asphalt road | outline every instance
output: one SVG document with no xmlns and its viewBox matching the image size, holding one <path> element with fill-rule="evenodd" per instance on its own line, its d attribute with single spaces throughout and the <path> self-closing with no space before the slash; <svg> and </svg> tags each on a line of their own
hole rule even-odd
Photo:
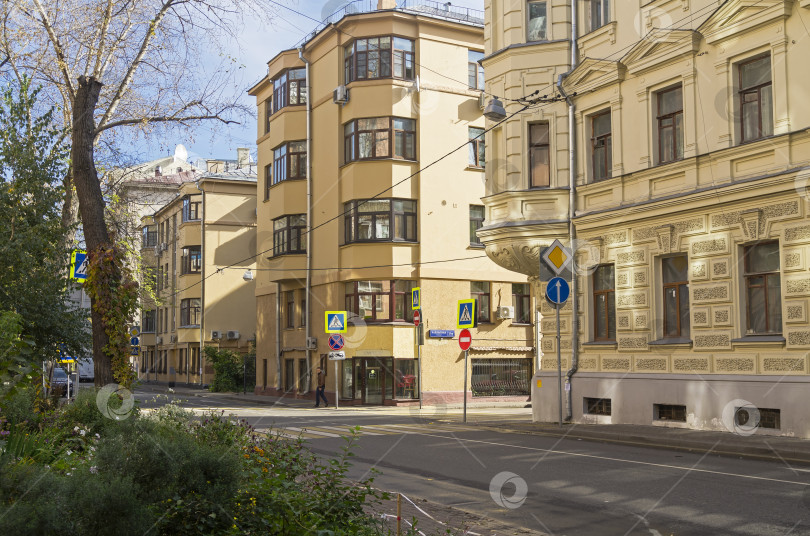
<svg viewBox="0 0 810 536">
<path fill-rule="evenodd" d="M 470 413 L 470 424 L 464 426 L 456 412 L 444 410 L 436 415 L 389 409 L 329 409 L 253 406 L 229 400 L 192 397 L 183 404 L 203 412 L 205 407 L 224 409 L 258 427 L 306 438 L 312 451 L 327 456 L 338 455 L 352 426 L 361 426 L 350 476 L 359 480 L 375 468 L 383 473 L 375 477 L 375 486 L 488 517 L 539 534 L 574 535 L 810 535 L 810 468 L 779 462 L 752 461 L 707 454 L 701 454 L 507 432 L 498 429 L 498 410 L 478 410 Z M 529 416 L 525 410 L 514 410 L 508 417 Z"/>
</svg>

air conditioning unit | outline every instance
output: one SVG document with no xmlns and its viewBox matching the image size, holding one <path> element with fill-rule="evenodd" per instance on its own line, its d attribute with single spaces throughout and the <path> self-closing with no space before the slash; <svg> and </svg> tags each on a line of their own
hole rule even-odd
<svg viewBox="0 0 810 536">
<path fill-rule="evenodd" d="M 212 330 L 211 333 L 211 339 L 214 340 L 218 340 L 222 338 L 222 332 L 218 330 Z"/>
<path fill-rule="evenodd" d="M 482 91 L 479 95 L 478 100 L 478 105 L 480 110 L 482 111 L 485 109 L 486 105 L 486 98 L 487 94 Z"/>
<path fill-rule="evenodd" d="M 172 343 L 176 343 L 177 341 L 177 336 L 175 335 L 171 335 L 170 338 L 170 342 Z"/>
<path fill-rule="evenodd" d="M 230 330 L 228 331 L 227 332 L 227 339 L 230 340 L 237 340 L 241 337 L 239 331 L 234 330 Z"/>
<path fill-rule="evenodd" d="M 157 336 L 156 339 L 156 344 L 159 345 L 163 343 L 163 337 L 161 336 Z"/>
<path fill-rule="evenodd" d="M 510 319 L 514 318 L 514 306 L 500 306 L 497 310 L 497 318 L 502 319 Z"/>
<path fill-rule="evenodd" d="M 306 340 L 306 348 L 309 350 L 316 350 L 317 348 L 317 337 L 308 337 Z"/>
<path fill-rule="evenodd" d="M 333 101 L 337 104 L 345 105 L 349 100 L 349 90 L 343 85 L 336 87 L 333 93 Z"/>
</svg>

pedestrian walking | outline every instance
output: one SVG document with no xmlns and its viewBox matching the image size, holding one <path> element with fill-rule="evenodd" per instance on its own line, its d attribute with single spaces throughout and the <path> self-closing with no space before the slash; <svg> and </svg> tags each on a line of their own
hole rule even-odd
<svg viewBox="0 0 810 536">
<path fill-rule="evenodd" d="M 317 375 L 316 402 L 315 407 L 320 407 L 320 400 L 322 399 L 324 403 L 324 407 L 328 407 L 329 403 L 325 395 L 326 375 L 324 371 L 320 367 L 316 367 Z"/>
</svg>

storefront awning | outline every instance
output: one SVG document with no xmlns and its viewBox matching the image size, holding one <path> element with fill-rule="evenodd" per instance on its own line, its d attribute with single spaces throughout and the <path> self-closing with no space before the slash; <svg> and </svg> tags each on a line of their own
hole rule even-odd
<svg viewBox="0 0 810 536">
<path fill-rule="evenodd" d="M 472 351 L 487 352 L 497 351 L 518 352 L 529 352 L 534 351 L 534 347 L 517 346 L 507 347 L 501 347 L 479 346 L 473 346 L 469 349 Z"/>
</svg>

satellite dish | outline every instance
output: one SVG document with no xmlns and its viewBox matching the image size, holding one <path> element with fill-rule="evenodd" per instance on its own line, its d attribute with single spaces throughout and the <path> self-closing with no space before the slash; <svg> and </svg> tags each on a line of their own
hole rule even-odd
<svg viewBox="0 0 810 536">
<path fill-rule="evenodd" d="M 174 157 L 179 160 L 186 161 L 188 157 L 188 153 L 186 148 L 182 144 L 178 144 L 175 150 Z"/>
</svg>

